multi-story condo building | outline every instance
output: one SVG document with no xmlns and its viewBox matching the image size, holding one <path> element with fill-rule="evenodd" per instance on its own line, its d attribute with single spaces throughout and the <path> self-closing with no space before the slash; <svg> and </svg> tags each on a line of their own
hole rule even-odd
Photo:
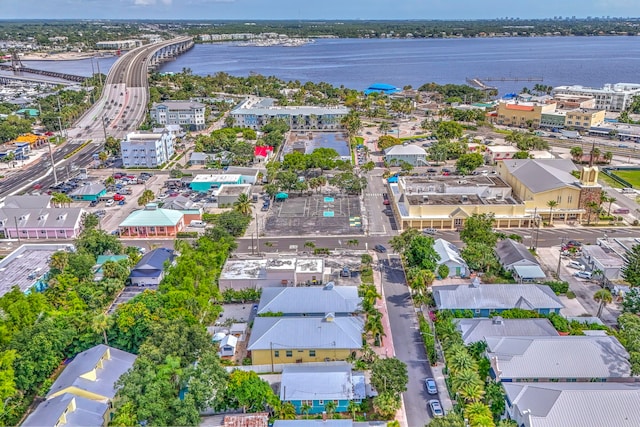
<svg viewBox="0 0 640 427">
<path fill-rule="evenodd" d="M 601 88 L 592 88 L 579 85 L 565 86 L 559 86 L 553 89 L 552 93 L 554 96 L 558 94 L 566 95 L 589 96 L 595 98 L 595 108 L 610 111 L 623 111 L 629 106 L 635 96 L 640 95 L 640 84 L 636 83 L 619 83 L 615 84 L 606 84 Z"/>
<path fill-rule="evenodd" d="M 179 125 L 188 130 L 201 130 L 205 128 L 205 105 L 201 103 L 192 101 L 173 100 L 159 103 L 154 103 L 150 111 L 150 115 L 153 121 L 160 125 Z"/>
<path fill-rule="evenodd" d="M 132 132 L 127 134 L 126 139 L 121 141 L 121 151 L 124 168 L 137 167 L 147 167 L 152 168 L 159 167 L 167 162 L 174 153 L 175 134 L 166 130 L 158 133 L 150 132 Z"/>
<path fill-rule="evenodd" d="M 235 121 L 235 126 L 258 129 L 275 119 L 282 119 L 286 121 L 292 130 L 326 130 L 339 129 L 342 127 L 341 122 L 342 118 L 348 114 L 349 109 L 345 107 L 297 106 L 278 106 L 274 105 L 274 99 L 266 98 L 261 99 L 252 97 L 244 101 L 231 111 L 231 116 Z"/>
<path fill-rule="evenodd" d="M 114 41 L 101 41 L 96 43 L 96 47 L 99 49 L 131 49 L 142 46 L 142 40 L 116 40 Z"/>
</svg>

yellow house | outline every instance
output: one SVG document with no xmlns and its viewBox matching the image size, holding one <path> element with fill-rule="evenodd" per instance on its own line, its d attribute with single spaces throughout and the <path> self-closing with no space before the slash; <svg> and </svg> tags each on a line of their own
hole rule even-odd
<svg viewBox="0 0 640 427">
<path fill-rule="evenodd" d="M 580 109 L 571 110 L 566 112 L 565 126 L 582 129 L 587 129 L 601 125 L 605 119 L 605 110 L 601 110 L 580 108 Z"/>
<path fill-rule="evenodd" d="M 499 161 L 496 170 L 498 175 L 513 189 L 514 195 L 524 202 L 525 209 L 528 215 L 538 215 L 545 221 L 550 222 L 559 220 L 564 221 L 582 221 L 588 201 L 599 201 L 601 187 L 597 182 L 598 168 L 583 168 L 580 178 L 576 178 L 572 173 L 578 170 L 570 159 L 514 159 Z"/>
<path fill-rule="evenodd" d="M 38 406 L 37 410 L 32 413 L 23 425 L 43 426 L 74 425 L 90 426 L 107 424 L 111 407 L 111 403 L 116 393 L 115 384 L 119 378 L 133 366 L 137 356 L 133 354 L 101 344 L 78 354 L 67 366 L 52 385 L 45 401 Z M 97 425 L 97 419 L 103 420 Z"/>
<path fill-rule="evenodd" d="M 330 313 L 322 317 L 259 317 L 255 318 L 249 343 L 247 348 L 251 353 L 252 365 L 270 365 L 288 363 L 296 363 L 338 361 L 346 360 L 351 354 L 362 348 L 363 320 L 360 316 L 337 317 Z"/>
<path fill-rule="evenodd" d="M 420 177 L 400 177 L 398 182 L 389 184 L 389 193 L 393 201 L 391 206 L 400 229 L 415 228 L 455 229 L 463 227 L 467 219 L 474 214 L 494 214 L 495 226 L 499 228 L 528 227 L 533 218 L 526 213 L 524 203 L 513 195 L 511 188 L 499 177 L 494 175 L 474 175 L 461 178 L 448 176 Z"/>
<path fill-rule="evenodd" d="M 498 124 L 510 126 L 529 127 L 538 128 L 540 125 L 542 114 L 554 112 L 556 108 L 556 102 L 545 104 L 534 102 L 507 101 L 498 103 L 495 122 Z"/>
</svg>

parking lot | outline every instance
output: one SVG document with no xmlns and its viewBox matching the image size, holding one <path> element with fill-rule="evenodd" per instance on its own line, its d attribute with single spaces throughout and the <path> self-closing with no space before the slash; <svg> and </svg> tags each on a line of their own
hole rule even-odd
<svg viewBox="0 0 640 427">
<path fill-rule="evenodd" d="M 265 236 L 312 235 L 316 234 L 323 235 L 346 235 L 363 234 L 359 196 L 339 195 L 330 196 L 314 194 L 310 196 L 305 195 L 301 196 L 291 195 L 287 199 L 274 202 L 271 206 L 267 216 L 264 232 Z"/>
</svg>

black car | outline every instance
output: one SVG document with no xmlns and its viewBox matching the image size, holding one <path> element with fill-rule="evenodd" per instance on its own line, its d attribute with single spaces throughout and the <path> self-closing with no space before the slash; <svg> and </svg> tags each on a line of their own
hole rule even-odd
<svg viewBox="0 0 640 427">
<path fill-rule="evenodd" d="M 384 253 L 388 250 L 383 246 L 384 245 L 378 244 L 374 246 L 374 250 L 380 253 Z"/>
<path fill-rule="evenodd" d="M 98 205 L 99 201 L 98 200 L 95 200 L 91 201 L 89 206 L 92 207 L 94 207 Z"/>
<path fill-rule="evenodd" d="M 432 168 L 428 168 L 427 171 L 429 173 L 437 173 L 437 169 Z"/>
</svg>

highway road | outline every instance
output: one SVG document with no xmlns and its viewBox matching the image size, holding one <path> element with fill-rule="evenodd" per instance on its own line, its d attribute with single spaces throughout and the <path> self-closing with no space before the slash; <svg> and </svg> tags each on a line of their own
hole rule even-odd
<svg viewBox="0 0 640 427">
<path fill-rule="evenodd" d="M 92 154 L 100 151 L 107 136 L 122 138 L 129 132 L 136 129 L 144 119 L 149 98 L 147 72 L 149 61 L 154 52 L 166 45 L 189 39 L 186 36 L 165 42 L 146 45 L 130 51 L 121 57 L 110 69 L 100 99 L 70 128 L 66 130 L 67 142 L 55 149 L 53 157 L 59 177 L 64 176 L 67 167 L 86 167 L 92 160 Z M 51 170 L 51 159 L 37 161 L 24 170 L 12 174 L 2 181 L 0 192 L 0 201 L 8 195 L 20 190 L 24 187 L 28 188 L 37 183 L 46 188 L 55 182 Z M 93 141 L 68 159 L 63 158 L 80 147 L 88 140 Z"/>
</svg>

